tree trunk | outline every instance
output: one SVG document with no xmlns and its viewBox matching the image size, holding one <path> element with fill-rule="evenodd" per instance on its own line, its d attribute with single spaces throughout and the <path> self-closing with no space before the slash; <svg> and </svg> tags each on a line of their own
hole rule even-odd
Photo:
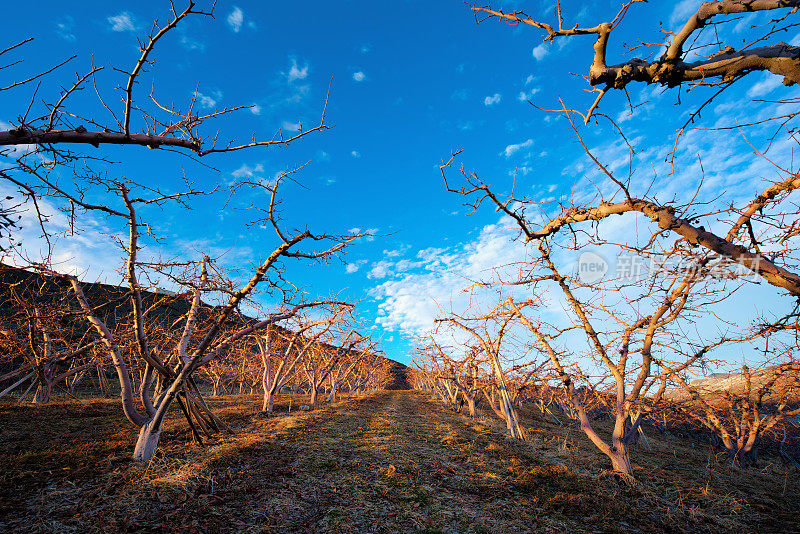
<svg viewBox="0 0 800 534">
<path fill-rule="evenodd" d="M 469 414 L 471 418 L 475 418 L 476 416 L 475 398 L 474 396 L 470 397 L 465 396 L 467 403 Z"/>
<path fill-rule="evenodd" d="M 733 465 L 740 468 L 751 467 L 755 467 L 757 464 L 757 456 L 755 447 L 746 445 L 744 447 L 737 449 L 729 449 L 733 459 Z"/>
<path fill-rule="evenodd" d="M 163 419 L 156 419 L 154 418 L 142 427 L 139 433 L 137 442 L 134 450 L 133 459 L 140 461 L 149 461 L 154 455 L 158 445 L 160 436 Z"/>
<path fill-rule="evenodd" d="M 318 393 L 318 389 L 316 386 L 312 385 L 311 390 L 311 395 L 309 403 L 310 407 L 313 408 L 316 406 Z"/>
<path fill-rule="evenodd" d="M 329 402 L 336 402 L 337 386 L 338 381 L 335 377 L 332 382 L 331 391 L 330 395 L 329 396 Z"/>
<path fill-rule="evenodd" d="M 273 407 L 274 395 L 271 388 L 266 388 L 264 392 L 262 411 L 268 413 L 273 413 Z"/>
<path fill-rule="evenodd" d="M 52 389 L 52 382 L 46 379 L 40 378 L 38 382 L 36 392 L 33 401 L 36 404 L 47 404 L 50 400 Z"/>
<path fill-rule="evenodd" d="M 183 383 L 183 379 L 179 375 L 165 394 L 158 405 L 155 415 L 141 427 L 139 433 L 133 456 L 134 459 L 140 461 L 149 461 L 155 453 L 159 440 L 165 416 L 179 389 Z"/>
<path fill-rule="evenodd" d="M 491 355 L 494 369 L 496 382 L 500 395 L 500 402 L 510 435 L 514 438 L 524 440 L 525 438 L 524 433 L 518 423 L 516 412 L 510 398 L 502 372 L 499 361 L 496 354 Z"/>
<path fill-rule="evenodd" d="M 610 451 L 608 455 L 612 462 L 612 466 L 614 471 L 633 477 L 633 473 L 626 445 L 620 445 Z"/>
<path fill-rule="evenodd" d="M 86 370 L 79 372 L 70 382 L 69 385 L 69 393 L 74 394 L 77 386 L 84 378 L 87 374 Z"/>
</svg>

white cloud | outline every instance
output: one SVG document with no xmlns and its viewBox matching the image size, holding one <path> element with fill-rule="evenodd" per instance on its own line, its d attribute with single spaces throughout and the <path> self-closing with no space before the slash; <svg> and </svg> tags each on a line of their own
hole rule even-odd
<svg viewBox="0 0 800 534">
<path fill-rule="evenodd" d="M 532 55 L 537 61 L 541 61 L 549 52 L 548 46 L 545 42 L 532 49 Z"/>
<path fill-rule="evenodd" d="M 204 42 L 194 39 L 185 34 L 183 34 L 180 39 L 180 44 L 188 50 L 198 50 L 202 51 L 205 50 L 206 46 Z"/>
<path fill-rule="evenodd" d="M 357 159 L 361 158 L 361 153 L 355 150 L 354 150 L 352 151 L 351 152 L 351 156 Z"/>
<path fill-rule="evenodd" d="M 366 44 L 361 46 L 360 51 L 361 54 L 366 54 L 370 52 L 372 47 L 371 44 Z"/>
<path fill-rule="evenodd" d="M 775 75 L 766 71 L 762 75 L 760 80 L 751 86 L 747 92 L 747 96 L 752 98 L 766 95 L 776 88 L 782 85 L 781 77 Z"/>
<path fill-rule="evenodd" d="M 121 262 L 122 252 L 116 240 L 123 237 L 120 232 L 109 227 L 91 213 L 83 214 L 80 219 L 82 231 L 70 232 L 70 218 L 59 210 L 51 198 L 38 198 L 38 206 L 47 221 L 46 226 L 51 234 L 50 247 L 43 237 L 35 211 L 30 201 L 25 201 L 18 209 L 18 213 L 21 217 L 13 234 L 14 241 L 21 243 L 21 247 L 15 247 L 15 251 L 3 257 L 3 262 L 23 267 L 29 263 L 26 259 L 36 262 L 44 262 L 48 256 L 48 250 L 52 247 L 52 266 L 56 271 L 76 275 L 82 280 L 120 283 L 116 270 Z M 12 196 L 18 199 L 17 191 L 8 187 L 3 181 L 0 185 L 0 197 Z"/>
<path fill-rule="evenodd" d="M 477 303 L 493 307 L 497 302 L 497 295 L 494 290 L 479 291 L 471 295 L 461 291 L 474 280 L 490 280 L 517 270 L 516 264 L 527 259 L 527 247 L 514 239 L 518 233 L 516 228 L 508 223 L 486 225 L 475 240 L 449 248 L 432 248 L 420 250 L 414 260 L 403 259 L 395 262 L 383 260 L 374 264 L 368 276 L 374 279 L 387 279 L 371 290 L 370 295 L 379 300 L 379 315 L 375 322 L 388 331 L 399 331 L 408 336 L 424 335 L 434 327 L 434 319 L 451 309 L 460 312 Z"/>
<path fill-rule="evenodd" d="M 492 106 L 498 104 L 501 100 L 502 96 L 498 93 L 493 94 L 495 95 L 485 97 L 483 102 L 485 106 Z"/>
<path fill-rule="evenodd" d="M 56 33 L 63 39 L 69 42 L 73 42 L 77 39 L 73 32 L 75 24 L 74 19 L 70 16 L 65 16 L 62 21 L 56 23 Z"/>
<path fill-rule="evenodd" d="M 256 104 L 252 104 L 250 108 L 251 113 L 255 115 L 260 115 L 262 111 L 262 107 L 260 105 Z"/>
<path fill-rule="evenodd" d="M 398 257 L 402 255 L 406 249 L 404 248 L 400 248 L 402 249 L 385 250 L 383 251 L 383 255 L 388 258 L 393 258 Z"/>
<path fill-rule="evenodd" d="M 683 0 L 676 4 L 670 16 L 670 25 L 673 26 L 672 30 L 677 30 L 676 25 L 683 25 L 693 13 L 697 10 L 704 0 Z"/>
<path fill-rule="evenodd" d="M 379 279 L 386 278 L 391 272 L 392 262 L 384 260 L 374 263 L 372 268 L 367 275 L 368 278 L 373 279 Z"/>
<path fill-rule="evenodd" d="M 107 17 L 108 22 L 112 25 L 111 30 L 117 32 L 132 31 L 136 30 L 133 17 L 129 11 L 124 11 L 117 15 Z"/>
<path fill-rule="evenodd" d="M 520 91 L 518 98 L 519 101 L 526 101 L 530 99 L 541 90 L 540 89 L 539 87 L 534 87 L 527 91 Z"/>
<path fill-rule="evenodd" d="M 505 147 L 504 152 L 505 157 L 509 157 L 523 148 L 530 147 L 533 143 L 533 139 L 529 139 L 521 143 L 515 144 L 511 144 Z"/>
<path fill-rule="evenodd" d="M 346 265 L 346 271 L 349 275 L 350 274 L 357 272 L 366 262 L 367 264 L 366 260 L 359 260 L 359 261 L 348 263 Z"/>
<path fill-rule="evenodd" d="M 284 100 L 288 103 L 299 103 L 309 94 L 310 90 L 310 86 L 307 84 L 301 85 L 293 84 L 291 94 Z"/>
<path fill-rule="evenodd" d="M 253 168 L 246 164 L 244 164 L 230 174 L 237 178 L 246 177 L 254 177 L 256 173 L 264 173 L 264 168 L 262 164 L 256 164 Z"/>
<path fill-rule="evenodd" d="M 363 71 L 359 71 L 354 73 L 353 73 L 352 77 L 354 81 L 359 82 L 361 82 L 365 80 L 366 76 Z"/>
<path fill-rule="evenodd" d="M 309 71 L 309 66 L 306 62 L 301 68 L 296 59 L 292 57 L 291 62 L 291 66 L 289 71 L 287 75 L 288 82 L 291 83 L 297 80 L 302 80 L 307 78 Z"/>
<path fill-rule="evenodd" d="M 217 105 L 217 100 L 211 96 L 205 95 L 199 91 L 195 91 L 194 95 L 197 103 L 202 107 L 207 109 L 212 108 Z"/>
<path fill-rule="evenodd" d="M 231 28 L 234 32 L 238 33 L 241 29 L 244 19 L 244 14 L 242 10 L 238 7 L 234 6 L 233 11 L 228 15 L 227 19 L 227 23 Z"/>
<path fill-rule="evenodd" d="M 282 129 L 288 131 L 292 132 L 296 132 L 300 131 L 301 126 L 300 122 L 294 123 L 287 121 L 283 121 L 282 124 Z"/>
</svg>

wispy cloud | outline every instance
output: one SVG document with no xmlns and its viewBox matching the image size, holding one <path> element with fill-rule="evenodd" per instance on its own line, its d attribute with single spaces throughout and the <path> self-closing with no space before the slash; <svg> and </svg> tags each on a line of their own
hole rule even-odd
<svg viewBox="0 0 800 534">
<path fill-rule="evenodd" d="M 541 61 L 544 57 L 548 55 L 549 51 L 548 44 L 543 43 L 533 48 L 532 55 L 537 61 Z"/>
<path fill-rule="evenodd" d="M 136 27 L 133 16 L 129 11 L 124 11 L 116 15 L 110 16 L 107 19 L 111 26 L 111 30 L 116 32 L 135 31 Z"/>
<path fill-rule="evenodd" d="M 180 39 L 180 43 L 185 49 L 190 50 L 197 50 L 202 51 L 206 49 L 206 44 L 202 41 L 193 38 L 186 34 L 182 34 Z"/>
<path fill-rule="evenodd" d="M 287 121 L 283 121 L 282 124 L 282 129 L 287 131 L 294 132 L 300 131 L 301 125 L 299 122 L 295 123 Z"/>
<path fill-rule="evenodd" d="M 240 167 L 231 173 L 235 177 L 240 178 L 244 177 L 251 178 L 255 176 L 264 172 L 264 168 L 262 164 L 257 164 L 253 167 L 243 163 Z"/>
<path fill-rule="evenodd" d="M 511 144 L 505 147 L 503 154 L 507 157 L 511 156 L 520 150 L 524 148 L 530 147 L 533 143 L 533 139 L 528 139 L 521 143 L 515 144 Z"/>
<path fill-rule="evenodd" d="M 298 80 L 303 80 L 307 78 L 309 73 L 309 65 L 307 62 L 301 67 L 295 58 L 291 58 L 291 63 L 290 68 L 287 74 L 287 79 L 288 83 L 292 83 Z"/>
<path fill-rule="evenodd" d="M 462 291 L 473 280 L 494 278 L 500 274 L 497 270 L 514 271 L 518 263 L 527 257 L 527 248 L 514 241 L 518 231 L 513 225 L 502 223 L 485 226 L 475 240 L 448 248 L 429 248 L 418 251 L 414 258 L 394 259 L 384 259 L 374 263 L 368 274 L 369 279 L 384 280 L 369 292 L 371 296 L 379 300 L 379 315 L 375 322 L 387 331 L 398 331 L 409 337 L 424 335 L 434 327 L 434 319 L 451 309 L 462 312 L 471 304 L 484 303 L 488 306 L 496 304 L 498 296 L 493 292 L 469 294 Z"/>
<path fill-rule="evenodd" d="M 297 104 L 303 101 L 310 92 L 311 88 L 309 81 L 311 70 L 311 64 L 307 61 L 303 61 L 293 56 L 288 57 L 289 64 L 287 69 L 279 72 L 279 76 L 282 80 L 280 85 L 284 87 L 278 89 L 279 93 L 284 96 L 277 99 L 273 98 L 271 107 L 279 107 L 286 104 Z"/>
<path fill-rule="evenodd" d="M 527 91 L 521 91 L 518 95 L 518 100 L 523 102 L 528 100 L 532 98 L 536 94 L 540 91 L 540 87 L 534 87 Z"/>
<path fill-rule="evenodd" d="M 228 15 L 227 19 L 227 23 L 232 30 L 236 33 L 240 31 L 244 21 L 244 14 L 242 10 L 238 7 L 234 6 L 232 12 Z"/>
<path fill-rule="evenodd" d="M 346 273 L 351 274 L 357 272 L 363 265 L 367 263 L 367 260 L 357 260 L 359 261 L 351 262 L 346 264 Z"/>
<path fill-rule="evenodd" d="M 353 73 L 352 77 L 354 81 L 359 82 L 361 82 L 365 80 L 366 76 L 364 72 L 362 71 L 358 71 L 354 73 Z"/>
<path fill-rule="evenodd" d="M 485 97 L 483 101 L 484 105 L 487 106 L 492 106 L 497 104 L 501 101 L 502 97 L 500 93 L 495 93 L 494 95 Z"/>
<path fill-rule="evenodd" d="M 685 23 L 689 16 L 695 12 L 703 2 L 705 0 L 682 0 L 676 4 L 671 13 L 669 21 L 671 26 L 674 26 Z M 679 28 L 669 28 L 674 30 Z"/>
<path fill-rule="evenodd" d="M 218 100 L 222 98 L 222 93 L 219 91 L 212 91 L 213 96 L 205 95 L 199 91 L 195 91 L 194 96 L 197 104 L 204 108 L 209 109 L 215 107 L 218 101 Z"/>
<path fill-rule="evenodd" d="M 76 40 L 76 36 L 74 34 L 74 30 L 75 22 L 73 17 L 67 15 L 60 21 L 56 23 L 56 32 L 59 37 L 69 42 L 73 42 Z"/>
<path fill-rule="evenodd" d="M 760 80 L 751 86 L 747 92 L 747 96 L 753 98 L 762 96 L 768 94 L 776 88 L 782 85 L 781 78 L 769 72 L 762 73 L 762 75 Z"/>
</svg>

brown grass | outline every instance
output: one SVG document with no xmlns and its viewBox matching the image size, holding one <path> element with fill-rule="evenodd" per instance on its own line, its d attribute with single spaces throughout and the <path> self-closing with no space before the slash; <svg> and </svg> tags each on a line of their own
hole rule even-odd
<svg viewBox="0 0 800 534">
<path fill-rule="evenodd" d="M 502 423 L 484 413 L 474 422 L 415 392 L 392 391 L 326 405 L 314 412 L 286 411 L 288 399 L 279 396 L 274 417 L 260 416 L 257 396 L 233 396 L 210 400 L 213 409 L 240 432 L 233 436 L 221 436 L 203 448 L 187 443 L 189 432 L 176 413 L 168 422 L 158 457 L 147 465 L 130 461 L 136 431 L 121 419 L 119 404 L 111 400 L 67 401 L 44 407 L 0 405 L 0 456 L 5 464 L 0 472 L 0 530 L 39 532 L 308 532 L 498 532 L 521 531 L 562 532 L 754 532 L 794 530 L 800 505 L 798 472 L 768 459 L 758 469 L 738 470 L 699 444 L 683 444 L 649 435 L 652 452 L 640 446 L 632 454 L 637 481 L 620 480 L 608 471 L 608 463 L 570 423 L 561 426 L 526 412 L 521 417 L 531 439 L 523 443 L 507 440 Z"/>
</svg>

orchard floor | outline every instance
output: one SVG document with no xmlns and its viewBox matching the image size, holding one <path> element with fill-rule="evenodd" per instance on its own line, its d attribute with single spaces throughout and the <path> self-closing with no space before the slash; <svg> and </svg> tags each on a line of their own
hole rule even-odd
<svg viewBox="0 0 800 534">
<path fill-rule="evenodd" d="M 565 419 L 563 426 L 525 414 L 522 419 L 529 429 L 526 443 L 507 440 L 502 424 L 484 414 L 476 420 L 449 411 L 422 393 L 408 391 L 384 391 L 359 399 L 345 399 L 310 412 L 296 411 L 298 398 L 289 414 L 287 397 L 279 398 L 274 417 L 260 416 L 257 396 L 212 397 L 210 404 L 238 433 L 220 436 L 202 448 L 188 443 L 188 429 L 175 412 L 168 422 L 157 457 L 147 465 L 130 460 L 136 433 L 122 418 L 119 403 L 112 400 L 60 401 L 46 408 L 0 403 L 0 532 L 638 532 L 787 532 L 800 530 L 800 473 L 768 458 L 756 469 L 736 470 L 702 444 L 681 444 L 650 437 L 651 450 L 638 448 L 632 452 L 636 481 L 621 480 L 608 471 L 607 463 Z"/>
</svg>

